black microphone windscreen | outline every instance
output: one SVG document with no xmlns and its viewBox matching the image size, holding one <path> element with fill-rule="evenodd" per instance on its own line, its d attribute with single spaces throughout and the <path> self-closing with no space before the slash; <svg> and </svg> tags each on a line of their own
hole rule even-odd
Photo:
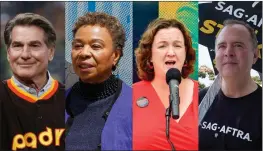
<svg viewBox="0 0 263 151">
<path fill-rule="evenodd" d="M 181 79 L 181 75 L 180 71 L 176 68 L 171 68 L 167 71 L 166 76 L 166 81 L 169 86 L 169 81 L 173 79 L 176 79 L 179 83 L 180 85 Z"/>
</svg>

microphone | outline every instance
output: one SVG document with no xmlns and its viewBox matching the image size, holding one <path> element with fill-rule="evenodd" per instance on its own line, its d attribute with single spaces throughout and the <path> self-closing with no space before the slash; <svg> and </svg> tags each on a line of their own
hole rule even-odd
<svg viewBox="0 0 263 151">
<path fill-rule="evenodd" d="M 181 74 L 179 70 L 175 68 L 171 68 L 167 71 L 166 76 L 166 81 L 169 86 L 170 92 L 169 98 L 170 100 L 170 106 L 172 111 L 172 115 L 173 119 L 178 119 L 179 117 L 179 105 L 180 101 L 179 92 L 179 85 L 181 81 Z"/>
</svg>

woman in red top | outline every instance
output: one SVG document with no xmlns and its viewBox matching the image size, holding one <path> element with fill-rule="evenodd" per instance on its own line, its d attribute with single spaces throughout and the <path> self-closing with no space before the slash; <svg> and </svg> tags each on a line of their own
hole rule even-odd
<svg viewBox="0 0 263 151">
<path fill-rule="evenodd" d="M 166 72 L 171 68 L 176 68 L 181 72 L 182 80 L 179 86 L 180 105 L 179 106 L 179 119 L 175 120 L 171 117 L 170 122 L 170 139 L 176 150 L 198 150 L 198 83 L 188 77 L 193 71 L 195 59 L 195 52 L 193 48 L 191 39 L 183 24 L 174 19 L 168 19 L 158 18 L 149 24 L 140 41 L 135 53 L 139 79 L 143 80 L 133 85 L 133 150 L 171 150 L 171 148 L 166 137 L 166 120 L 165 116 L 166 110 L 169 106 L 169 87 L 166 81 Z"/>
</svg>

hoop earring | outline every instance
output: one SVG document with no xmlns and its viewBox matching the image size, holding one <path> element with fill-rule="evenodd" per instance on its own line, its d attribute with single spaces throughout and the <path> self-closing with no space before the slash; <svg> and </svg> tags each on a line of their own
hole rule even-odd
<svg viewBox="0 0 263 151">
<path fill-rule="evenodd" d="M 112 67 L 112 71 L 115 71 L 116 69 L 116 65 L 113 65 Z"/>
<path fill-rule="evenodd" d="M 188 64 L 186 60 L 183 66 L 183 67 L 187 67 Z"/>
<path fill-rule="evenodd" d="M 153 63 L 149 61 L 147 63 L 147 67 L 151 70 L 155 69 L 154 68 Z"/>
<path fill-rule="evenodd" d="M 117 66 L 118 65 L 113 65 L 112 69 L 112 73 L 115 77 L 119 78 L 119 70 Z"/>
</svg>

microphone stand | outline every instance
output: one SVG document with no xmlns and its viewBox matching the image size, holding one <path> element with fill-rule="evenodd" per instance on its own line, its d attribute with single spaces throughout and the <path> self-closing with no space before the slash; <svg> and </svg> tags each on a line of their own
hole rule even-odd
<svg viewBox="0 0 263 151">
<path fill-rule="evenodd" d="M 170 139 L 170 134 L 169 136 L 170 128 L 170 122 L 172 107 L 172 103 L 171 94 L 169 97 L 169 106 L 166 110 L 166 115 L 165 113 L 166 121 L 166 136 L 167 140 L 170 145 L 172 149 L 172 151 L 176 151 L 176 150 L 171 140 Z"/>
</svg>

